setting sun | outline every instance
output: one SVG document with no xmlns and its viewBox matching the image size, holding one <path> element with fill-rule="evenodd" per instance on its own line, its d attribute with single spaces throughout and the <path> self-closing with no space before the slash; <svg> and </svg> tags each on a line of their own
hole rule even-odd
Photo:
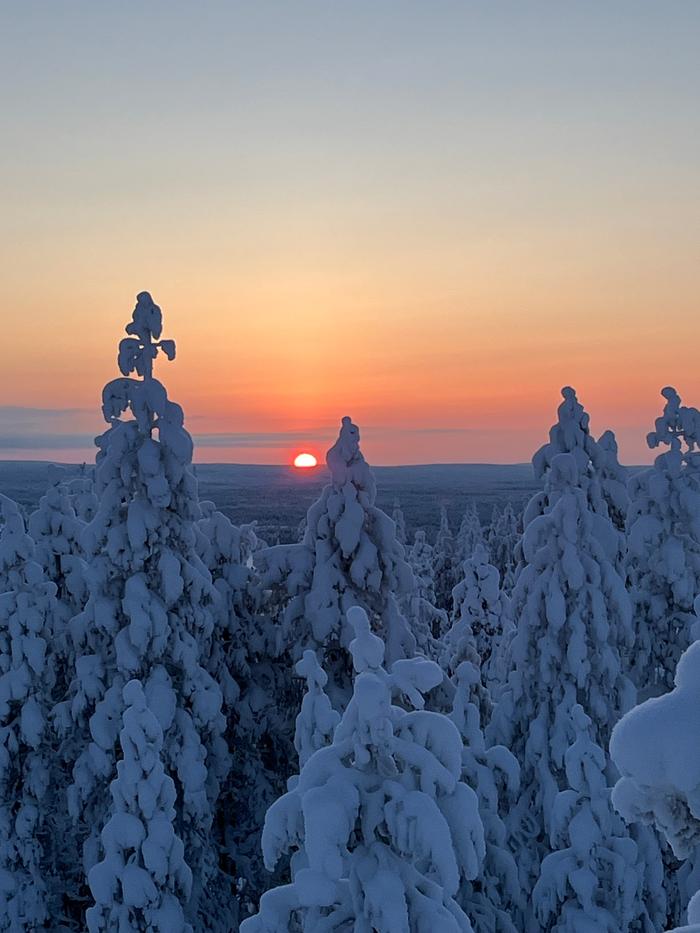
<svg viewBox="0 0 700 933">
<path fill-rule="evenodd" d="M 309 453 L 304 452 L 297 455 L 294 460 L 294 466 L 298 468 L 312 468 L 317 466 L 317 460 L 315 456 Z"/>
</svg>

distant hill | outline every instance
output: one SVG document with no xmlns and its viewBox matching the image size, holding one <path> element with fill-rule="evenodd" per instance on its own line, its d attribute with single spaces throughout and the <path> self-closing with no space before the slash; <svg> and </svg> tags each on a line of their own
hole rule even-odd
<svg viewBox="0 0 700 933">
<path fill-rule="evenodd" d="M 456 530 L 468 501 L 475 500 L 483 523 L 488 521 L 494 505 L 511 501 L 518 509 L 540 486 L 534 481 L 531 464 L 439 464 L 416 466 L 374 467 L 378 490 L 378 504 L 390 513 L 395 497 L 400 500 L 410 532 L 417 527 L 424 527 L 430 536 L 437 528 L 440 506 L 446 505 L 452 526 Z M 285 466 L 225 464 L 197 464 L 196 469 L 202 499 L 210 499 L 237 524 L 257 520 L 263 537 L 275 540 L 278 530 L 283 540 L 294 540 L 299 524 L 309 506 L 319 494 L 329 477 L 325 466 L 304 472 Z M 47 485 L 48 463 L 40 461 L 0 461 L 0 491 L 14 499 L 30 510 L 36 506 Z M 78 466 L 65 466 L 69 475 L 77 472 Z"/>
</svg>

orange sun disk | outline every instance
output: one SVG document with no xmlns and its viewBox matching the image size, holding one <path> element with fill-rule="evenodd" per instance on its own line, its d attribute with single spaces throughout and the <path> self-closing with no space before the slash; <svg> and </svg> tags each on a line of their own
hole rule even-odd
<svg viewBox="0 0 700 933">
<path fill-rule="evenodd" d="M 311 468 L 317 466 L 317 460 L 315 456 L 309 453 L 304 452 L 297 455 L 294 460 L 294 466 L 298 468 Z"/>
</svg>

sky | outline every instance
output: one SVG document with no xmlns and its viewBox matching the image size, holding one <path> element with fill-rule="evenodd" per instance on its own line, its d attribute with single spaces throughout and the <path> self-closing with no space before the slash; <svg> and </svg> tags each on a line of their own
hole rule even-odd
<svg viewBox="0 0 700 933">
<path fill-rule="evenodd" d="M 104 429 L 99 410 L 102 385 L 116 375 L 116 350 L 139 290 L 149 290 L 164 312 L 165 335 L 177 340 L 178 359 L 157 364 L 157 374 L 184 409 L 199 460 L 286 464 L 300 449 L 323 455 L 346 413 L 358 423 L 369 463 L 522 462 L 545 441 L 564 385 L 573 385 L 590 414 L 593 432 L 615 429 L 625 463 L 649 460 L 644 439 L 661 409 L 660 387 L 673 383 L 687 404 L 700 405 L 698 352 L 700 273 L 700 3 L 643 0 L 486 3 L 448 0 L 321 2 L 76 2 L 0 0 L 0 323 L 0 458 L 93 459 L 92 437 Z"/>
</svg>

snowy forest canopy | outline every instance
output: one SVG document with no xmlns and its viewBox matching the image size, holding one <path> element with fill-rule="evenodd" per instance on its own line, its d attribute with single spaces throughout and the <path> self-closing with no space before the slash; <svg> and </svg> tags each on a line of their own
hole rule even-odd
<svg viewBox="0 0 700 933">
<path fill-rule="evenodd" d="M 119 376 L 105 386 L 95 468 L 73 478 L 53 469 L 45 495 L 29 517 L 10 497 L 0 498 L 0 930 L 387 933 L 657 933 L 680 926 L 700 932 L 700 470 L 700 415 L 668 387 L 647 444 L 661 450 L 653 465 L 630 476 L 618 460 L 614 433 L 590 434 L 589 418 L 573 389 L 566 387 L 548 440 L 532 457 L 540 489 L 521 513 L 507 504 L 484 526 L 473 506 L 453 529 L 444 510 L 434 539 L 419 529 L 409 542 L 400 502 L 389 515 L 377 507 L 375 478 L 360 449 L 359 428 L 346 416 L 326 459 L 331 479 L 309 511 L 294 543 L 268 546 L 252 524 L 236 526 L 211 502 L 200 500 L 183 413 L 154 374 L 154 361 L 175 356 L 175 341 L 162 338 L 162 312 L 144 291 L 118 348 Z"/>
</svg>

